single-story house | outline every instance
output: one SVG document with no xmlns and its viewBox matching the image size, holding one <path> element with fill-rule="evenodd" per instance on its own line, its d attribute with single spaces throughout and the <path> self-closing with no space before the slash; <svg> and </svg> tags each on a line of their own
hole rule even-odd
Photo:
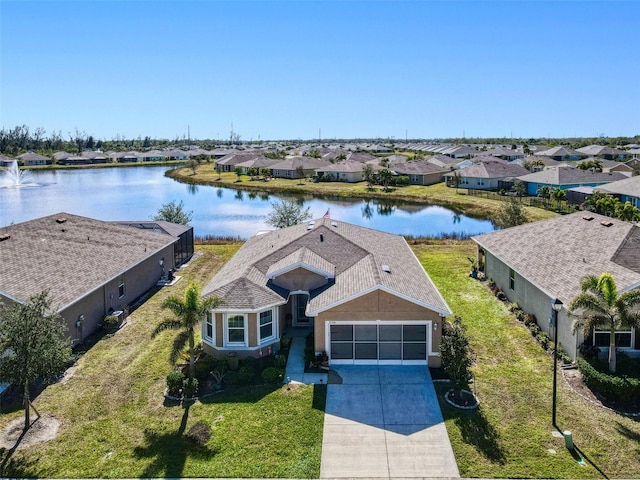
<svg viewBox="0 0 640 480">
<path fill-rule="evenodd" d="M 360 182 L 364 180 L 364 172 L 366 164 L 356 161 L 345 160 L 316 169 L 315 174 L 319 178 L 326 181 L 339 181 L 351 183 Z M 382 167 L 372 165 L 372 170 L 380 170 Z"/>
<path fill-rule="evenodd" d="M 524 153 L 520 151 L 499 146 L 485 152 L 486 155 L 488 155 L 503 159 L 503 160 L 512 161 L 520 158 L 524 158 Z"/>
<path fill-rule="evenodd" d="M 579 165 L 584 162 L 587 162 L 597 160 L 600 164 L 603 173 L 615 172 L 619 172 L 624 174 L 628 176 L 632 176 L 633 172 L 633 168 L 625 162 L 592 157 L 592 158 L 581 160 L 575 163 Z"/>
<path fill-rule="evenodd" d="M 222 172 L 231 172 L 235 170 L 236 165 L 245 162 L 259 158 L 263 157 L 263 154 L 260 152 L 233 152 L 223 157 L 215 160 L 216 169 Z"/>
<path fill-rule="evenodd" d="M 499 190 L 501 187 L 501 182 L 505 182 L 509 179 L 530 173 L 524 167 L 495 158 L 491 157 L 485 157 L 480 161 L 457 171 L 443 174 L 449 188 L 458 186 L 462 188 L 481 190 Z M 459 185 L 455 184 L 455 179 L 459 179 Z"/>
<path fill-rule="evenodd" d="M 278 159 L 274 159 L 262 156 L 258 156 L 256 157 L 242 162 L 235 165 L 234 169 L 238 167 L 242 169 L 242 172 L 246 174 L 250 168 L 255 168 L 259 170 L 266 169 L 270 169 L 270 167 L 281 161 Z"/>
<path fill-rule="evenodd" d="M 30 151 L 16 157 L 17 160 L 21 161 L 24 166 L 30 166 L 51 165 L 54 161 L 50 158 Z"/>
<path fill-rule="evenodd" d="M 583 147 L 576 149 L 576 151 L 588 157 L 602 157 L 608 160 L 623 159 L 628 155 L 628 152 L 610 147 L 606 146 L 596 145 L 588 145 L 590 146 Z"/>
<path fill-rule="evenodd" d="M 40 218 L 0 228 L 0 298 L 3 303 L 22 302 L 48 288 L 53 307 L 65 320 L 69 336 L 76 343 L 84 340 L 101 325 L 105 315 L 113 311 L 118 315 L 156 284 L 165 272 L 175 268 L 176 244 L 181 238 L 165 232 L 170 228 L 150 230 L 63 213 Z"/>
<path fill-rule="evenodd" d="M 281 161 L 271 166 L 271 175 L 276 178 L 288 178 L 292 179 L 303 178 L 307 176 L 314 176 L 316 170 L 331 165 L 331 162 L 320 158 L 298 156 L 294 156 Z M 298 167 L 302 167 L 302 177 L 298 174 Z"/>
<path fill-rule="evenodd" d="M 587 155 L 572 149 L 561 146 L 557 146 L 546 150 L 540 151 L 535 150 L 535 154 L 539 156 L 546 156 L 558 161 L 571 160 L 579 160 Z"/>
<path fill-rule="evenodd" d="M 440 167 L 445 167 L 451 170 L 452 169 L 457 168 L 457 166 L 460 162 L 459 159 L 449 157 L 445 155 L 440 154 L 436 154 L 430 156 L 426 158 L 426 161 Z"/>
<path fill-rule="evenodd" d="M 16 159 L 0 154 L 0 167 L 10 167 Z"/>
<path fill-rule="evenodd" d="M 258 357 L 276 350 L 283 332 L 288 328 L 311 327 L 314 333 L 314 349 L 316 353 L 327 352 L 330 364 L 419 364 L 440 367 L 439 346 L 442 325 L 445 317 L 451 315 L 451 310 L 407 244 L 403 237 L 325 218 L 278 230 L 258 234 L 247 241 L 214 277 L 202 291 L 203 298 L 219 296 L 224 304 L 212 311 L 202 323 L 202 338 L 205 351 L 219 357 L 235 352 L 241 355 Z"/>
<path fill-rule="evenodd" d="M 583 170 L 567 165 L 561 165 L 556 167 L 548 168 L 542 171 L 534 173 L 530 173 L 518 176 L 518 179 L 526 183 L 527 190 L 527 194 L 535 196 L 540 188 L 544 186 L 566 190 L 572 188 L 584 186 L 598 186 L 627 178 L 627 176 L 618 172 L 593 172 L 589 170 Z"/>
<path fill-rule="evenodd" d="M 640 175 L 628 178 L 609 183 L 595 188 L 595 190 L 598 190 L 602 192 L 611 194 L 620 199 L 622 203 L 629 202 L 636 207 L 640 208 Z"/>
<path fill-rule="evenodd" d="M 434 164 L 430 163 L 425 160 L 413 160 L 405 162 L 390 164 L 389 168 L 397 174 L 408 176 L 410 184 L 427 186 L 442 182 L 444 174 L 450 172 L 450 168 L 438 166 Z"/>
<path fill-rule="evenodd" d="M 550 324 L 552 298 L 558 298 L 564 305 L 558 316 L 558 340 L 565 352 L 575 359 L 579 347 L 584 341 L 606 350 L 609 340 L 609 332 L 595 331 L 591 338 L 584 338 L 580 332 L 572 333 L 573 318 L 569 316 L 567 309 L 572 300 L 581 292 L 580 283 L 585 276 L 610 272 L 614 277 L 620 292 L 640 288 L 640 227 L 628 222 L 624 222 L 590 212 L 578 212 L 548 220 L 530 223 L 478 236 L 472 237 L 478 248 L 478 261 L 484 263 L 485 275 L 494 281 L 511 302 L 517 302 L 525 312 L 535 315 L 538 325 L 553 338 L 554 330 Z M 618 345 L 632 354 L 640 354 L 640 329 L 620 331 L 618 335 Z"/>
</svg>

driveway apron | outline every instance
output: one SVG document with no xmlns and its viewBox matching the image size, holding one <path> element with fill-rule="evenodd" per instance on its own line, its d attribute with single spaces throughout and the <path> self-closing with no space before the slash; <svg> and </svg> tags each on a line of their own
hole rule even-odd
<svg viewBox="0 0 640 480">
<path fill-rule="evenodd" d="M 325 413 L 320 478 L 395 478 L 460 477 L 429 372 L 427 366 L 339 366 L 332 368 L 336 374 L 330 376 L 341 383 L 330 383 L 328 387 Z"/>
</svg>

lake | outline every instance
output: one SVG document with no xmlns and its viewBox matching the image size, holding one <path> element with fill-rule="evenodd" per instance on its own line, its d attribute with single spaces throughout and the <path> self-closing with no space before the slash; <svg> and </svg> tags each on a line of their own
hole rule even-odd
<svg viewBox="0 0 640 480">
<path fill-rule="evenodd" d="M 31 171 L 32 180 L 40 186 L 13 188 L 0 187 L 0 227 L 55 213 L 64 212 L 105 220 L 150 220 L 162 205 L 173 200 L 183 201 L 186 209 L 193 212 L 192 223 L 196 236 L 210 235 L 249 238 L 260 230 L 271 229 L 264 221 L 275 200 L 296 198 L 309 208 L 314 218 L 322 217 L 329 209 L 331 218 L 396 234 L 419 236 L 439 236 L 443 234 L 478 234 L 494 231 L 491 221 L 469 218 L 442 207 L 382 200 L 367 200 L 351 198 L 326 199 L 309 196 L 295 197 L 207 186 L 194 186 L 183 184 L 164 176 L 167 166 L 147 166 L 143 167 Z M 0 185 L 4 173 L 0 172 Z"/>
</svg>

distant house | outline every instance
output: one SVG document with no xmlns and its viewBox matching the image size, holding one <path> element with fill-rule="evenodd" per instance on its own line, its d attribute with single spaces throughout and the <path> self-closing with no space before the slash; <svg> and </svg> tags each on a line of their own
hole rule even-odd
<svg viewBox="0 0 640 480">
<path fill-rule="evenodd" d="M 231 172 L 235 170 L 236 165 L 252 160 L 263 157 L 263 154 L 260 152 L 233 152 L 223 157 L 215 160 L 216 169 L 222 172 Z"/>
<path fill-rule="evenodd" d="M 397 174 L 409 177 L 409 183 L 412 185 L 421 185 L 425 186 L 443 182 L 444 174 L 451 171 L 450 168 L 435 165 L 425 160 L 412 160 L 412 161 L 390 164 L 389 168 Z"/>
<path fill-rule="evenodd" d="M 24 154 L 16 156 L 17 160 L 21 161 L 24 166 L 32 166 L 51 165 L 54 161 L 50 158 L 30 151 Z"/>
<path fill-rule="evenodd" d="M 463 188 L 481 190 L 498 190 L 502 188 L 504 183 L 511 183 L 510 180 L 521 175 L 529 173 L 524 167 L 498 159 L 486 158 L 469 166 L 456 171 L 443 174 L 448 186 L 453 187 L 458 186 Z M 456 180 L 460 181 L 456 186 Z"/>
<path fill-rule="evenodd" d="M 512 161 L 520 158 L 524 158 L 524 153 L 519 151 L 506 148 L 502 147 L 496 147 L 485 152 L 486 155 L 488 155 L 503 159 L 503 160 Z"/>
<path fill-rule="evenodd" d="M 222 268 L 202 291 L 203 297 L 219 296 L 224 302 L 202 321 L 202 338 L 205 351 L 223 359 L 232 351 L 244 356 L 258 357 L 276 351 L 283 333 L 288 328 L 311 327 L 314 333 L 313 350 L 317 353 L 327 352 L 330 364 L 380 364 L 440 366 L 439 347 L 441 330 L 445 317 L 451 315 L 451 310 L 407 244 L 403 237 L 328 219 L 320 219 L 257 235 L 247 241 Z"/>
<path fill-rule="evenodd" d="M 616 149 L 611 147 L 598 145 L 592 145 L 576 149 L 576 151 L 588 157 L 601 157 L 608 160 L 623 159 L 627 157 L 628 153 L 622 150 Z"/>
<path fill-rule="evenodd" d="M 518 177 L 519 180 L 525 182 L 528 195 L 535 196 L 540 188 L 544 186 L 566 190 L 571 188 L 589 186 L 593 187 L 609 183 L 626 178 L 628 177 L 618 172 L 609 173 L 597 172 L 593 172 L 589 170 L 583 170 L 569 166 L 558 166 L 538 172 L 526 174 Z"/>
<path fill-rule="evenodd" d="M 441 150 L 442 151 L 436 152 L 454 158 L 460 158 L 477 156 L 479 153 L 477 149 L 473 147 L 464 145 L 454 145 L 456 146 L 451 146 Z"/>
<path fill-rule="evenodd" d="M 629 202 L 636 207 L 640 208 L 640 175 L 609 183 L 595 188 L 596 190 L 613 195 L 618 198 L 624 203 L 628 201 Z"/>
<path fill-rule="evenodd" d="M 271 166 L 271 175 L 276 178 L 291 178 L 289 179 L 303 178 L 307 176 L 313 176 L 316 170 L 329 166 L 331 162 L 321 159 L 310 157 L 297 156 L 285 159 Z M 298 171 L 299 166 L 302 168 L 302 178 Z"/>
<path fill-rule="evenodd" d="M 282 160 L 277 159 L 273 159 L 262 156 L 258 156 L 249 160 L 236 164 L 234 168 L 241 168 L 243 173 L 247 174 L 249 169 L 254 168 L 259 170 L 268 169 L 273 165 L 281 161 Z"/>
<path fill-rule="evenodd" d="M 553 159 L 557 161 L 570 160 L 578 160 L 586 156 L 578 151 L 561 146 L 557 146 L 546 150 L 540 151 L 536 151 L 535 154 L 539 156 L 545 156 Z"/>
<path fill-rule="evenodd" d="M 583 342 L 607 350 L 609 343 L 609 332 L 596 330 L 585 339 L 581 332 L 573 333 L 572 328 L 573 318 L 568 315 L 567 306 L 581 292 L 580 283 L 583 277 L 609 272 L 613 275 L 621 292 L 640 288 L 640 227 L 628 222 L 624 222 L 589 212 L 578 212 L 573 214 L 510 228 L 472 238 L 477 244 L 479 261 L 485 265 L 485 275 L 493 280 L 512 302 L 517 302 L 524 311 L 534 315 L 540 328 L 553 338 L 554 330 L 550 324 L 551 306 L 552 299 L 558 299 L 565 305 L 558 316 L 558 340 L 565 352 L 575 359 L 579 347 Z M 617 345 L 632 355 L 640 355 L 640 329 L 620 331 L 616 336 Z"/>
<path fill-rule="evenodd" d="M 175 227 L 164 225 L 157 229 L 140 228 L 63 213 L 59 213 L 37 219 L 0 228 L 0 288 L 0 299 L 6 303 L 26 301 L 29 297 L 49 289 L 53 307 L 65 320 L 69 336 L 76 342 L 83 341 L 100 325 L 105 315 L 112 311 L 118 314 L 156 284 L 164 272 L 176 267 L 176 242 L 182 242 L 181 237 L 167 232 Z M 181 231 L 182 226 L 174 226 Z"/>
<path fill-rule="evenodd" d="M 631 177 L 633 173 L 633 168 L 625 162 L 612 160 L 603 159 L 595 157 L 594 157 L 576 162 L 576 165 L 579 165 L 584 162 L 595 161 L 593 160 L 600 162 L 601 168 L 604 173 L 615 172 L 619 172 Z"/>
<path fill-rule="evenodd" d="M 444 167 L 451 169 L 455 168 L 456 165 L 460 163 L 459 159 L 449 157 L 445 155 L 440 154 L 436 154 L 426 158 L 426 161 L 433 164 L 437 166 Z"/>
<path fill-rule="evenodd" d="M 365 163 L 354 161 L 346 160 L 325 166 L 315 170 L 315 175 L 320 179 L 324 181 L 339 181 L 351 183 L 360 182 L 364 180 Z M 382 167 L 372 167 L 373 169 L 378 170 Z"/>
<path fill-rule="evenodd" d="M 158 150 L 149 150 L 151 151 L 143 152 L 142 151 L 141 156 L 143 160 L 144 161 L 148 162 L 155 161 L 162 161 L 167 160 L 168 156 L 167 156 L 166 152 L 165 152 Z"/>
<path fill-rule="evenodd" d="M 11 166 L 16 159 L 0 154 L 0 167 L 7 167 Z"/>
</svg>

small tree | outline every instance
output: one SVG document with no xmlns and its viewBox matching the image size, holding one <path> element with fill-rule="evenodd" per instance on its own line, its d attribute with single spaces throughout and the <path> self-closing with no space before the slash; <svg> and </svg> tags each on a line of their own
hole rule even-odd
<svg viewBox="0 0 640 480">
<path fill-rule="evenodd" d="M 24 431 L 30 427 L 30 410 L 33 406 L 30 400 L 29 386 L 38 379 L 52 380 L 63 372 L 70 357 L 71 340 L 66 336 L 66 329 L 63 318 L 52 311 L 48 291 L 30 297 L 24 304 L 16 303 L 9 307 L 3 307 L 0 311 L 0 353 L 0 379 L 21 387 L 23 391 L 25 418 Z"/>
<path fill-rule="evenodd" d="M 204 300 L 201 299 L 199 286 L 192 284 L 186 288 L 183 299 L 176 296 L 168 297 L 162 304 L 162 308 L 170 310 L 174 314 L 174 318 L 163 320 L 156 328 L 153 334 L 154 336 L 167 329 L 180 329 L 181 331 L 174 340 L 170 358 L 171 363 L 175 363 L 183 349 L 188 343 L 189 359 L 189 379 L 193 379 L 195 375 L 195 344 L 194 329 L 211 309 L 216 308 L 222 304 L 222 300 L 218 297 L 210 297 Z"/>
<path fill-rule="evenodd" d="M 527 222 L 528 218 L 522 204 L 514 199 L 510 199 L 509 201 L 505 202 L 501 206 L 493 222 L 500 228 L 507 228 L 523 224 Z"/>
<path fill-rule="evenodd" d="M 187 161 L 186 166 L 188 168 L 192 170 L 194 176 L 196 174 L 197 170 L 200 165 L 200 163 L 196 158 L 192 158 Z"/>
<path fill-rule="evenodd" d="M 283 228 L 301 223 L 312 218 L 309 206 L 305 210 L 303 206 L 295 201 L 282 200 L 272 203 L 273 210 L 268 214 L 265 221 L 267 224 L 277 228 Z"/>
<path fill-rule="evenodd" d="M 609 331 L 609 371 L 614 374 L 616 370 L 616 331 L 624 327 L 640 327 L 640 290 L 634 290 L 620 294 L 618 293 L 617 286 L 612 274 L 605 272 L 598 277 L 593 275 L 583 278 L 581 282 L 582 293 L 573 299 L 569 307 L 571 312 L 580 309 L 584 310 L 579 318 L 573 322 L 573 330 L 582 329 L 585 337 L 591 335 L 596 327 Z"/>
<path fill-rule="evenodd" d="M 242 181 L 241 176 L 242 178 L 243 172 L 243 171 L 242 167 L 235 167 L 234 172 L 235 173 L 237 177 L 237 181 L 240 182 Z"/>
<path fill-rule="evenodd" d="M 539 187 L 537 191 L 537 195 L 542 198 L 544 199 L 545 205 L 547 205 L 551 195 L 551 187 L 550 187 L 546 185 L 545 186 Z"/>
<path fill-rule="evenodd" d="M 562 202 L 567 200 L 567 195 L 566 191 L 559 188 L 555 188 L 550 192 L 551 197 L 556 203 L 557 208 L 559 209 Z"/>
<path fill-rule="evenodd" d="M 440 344 L 440 355 L 445 372 L 449 375 L 455 391 L 460 392 L 463 388 L 467 386 L 472 377 L 472 373 L 470 369 L 474 362 L 474 354 L 466 334 L 466 327 L 464 326 L 460 317 L 455 317 L 454 323 L 447 321 L 443 327 L 443 334 Z"/>
<path fill-rule="evenodd" d="M 296 172 L 296 177 L 301 180 L 305 178 L 305 174 L 304 169 L 302 165 L 298 165 L 295 170 Z"/>
<path fill-rule="evenodd" d="M 193 212 L 185 210 L 183 201 L 177 202 L 174 200 L 165 205 L 164 203 L 152 220 L 165 221 L 178 224 L 188 225 L 192 218 Z"/>
<path fill-rule="evenodd" d="M 385 169 L 380 170 L 378 173 L 378 178 L 379 182 L 383 185 L 383 189 L 384 191 L 388 191 L 388 187 L 391 181 L 393 175 L 391 171 L 385 168 Z"/>
<path fill-rule="evenodd" d="M 371 164 L 365 163 L 363 169 L 363 178 L 367 185 L 367 189 L 371 189 L 374 181 L 374 176 L 373 167 Z"/>
</svg>

